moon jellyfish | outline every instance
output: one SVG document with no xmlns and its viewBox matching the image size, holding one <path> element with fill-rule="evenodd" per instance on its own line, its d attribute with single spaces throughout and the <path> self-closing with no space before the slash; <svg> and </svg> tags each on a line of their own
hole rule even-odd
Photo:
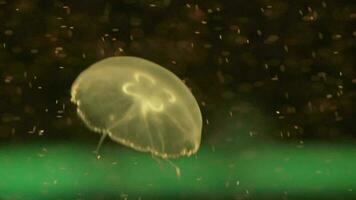
<svg viewBox="0 0 356 200">
<path fill-rule="evenodd" d="M 92 65 L 81 73 L 74 82 L 71 90 L 72 102 L 76 104 L 77 108 L 77 113 L 84 123 L 92 130 L 98 133 L 102 134 L 97 150 L 99 150 L 101 144 L 106 135 L 113 140 L 136 150 L 149 153 L 153 155 L 164 159 L 175 158 L 182 156 L 189 156 L 197 152 L 199 148 L 201 139 L 202 121 L 201 113 L 198 104 L 190 91 L 182 81 L 171 72 L 157 64 L 141 58 L 124 56 L 107 58 Z"/>
</svg>

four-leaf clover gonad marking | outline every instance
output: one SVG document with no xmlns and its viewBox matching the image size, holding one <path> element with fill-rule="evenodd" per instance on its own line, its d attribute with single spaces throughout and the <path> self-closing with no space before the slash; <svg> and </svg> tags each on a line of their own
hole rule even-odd
<svg viewBox="0 0 356 200">
<path fill-rule="evenodd" d="M 176 98 L 169 90 L 165 88 L 159 87 L 155 80 L 150 76 L 146 74 L 140 73 L 134 73 L 134 81 L 123 84 L 122 89 L 124 93 L 133 97 L 134 99 L 139 101 L 141 106 L 141 110 L 144 115 L 148 112 L 146 111 L 162 112 L 164 109 L 167 102 L 172 103 L 176 102 Z"/>
</svg>

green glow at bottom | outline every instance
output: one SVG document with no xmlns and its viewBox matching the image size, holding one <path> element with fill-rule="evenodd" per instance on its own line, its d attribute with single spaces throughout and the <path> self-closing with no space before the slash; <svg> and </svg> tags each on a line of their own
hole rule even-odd
<svg viewBox="0 0 356 200">
<path fill-rule="evenodd" d="M 294 144 L 287 144 L 272 142 L 261 142 L 242 145 L 236 144 L 227 144 L 213 147 L 203 145 L 196 156 L 174 160 L 172 161 L 181 168 L 182 176 L 178 179 L 173 168 L 165 160 L 157 161 L 147 154 L 134 151 L 111 142 L 104 145 L 101 150 L 102 157 L 98 160 L 92 152 L 95 147 L 93 143 L 87 144 L 72 142 L 43 142 L 36 143 L 0 145 L 0 199 L 13 198 L 19 199 L 38 198 L 67 197 L 89 198 L 112 197 L 133 199 L 149 197 L 154 198 L 168 196 L 173 196 L 177 198 L 186 198 L 194 196 L 217 197 L 254 197 L 265 196 L 314 198 L 315 197 L 356 197 L 356 147 L 345 144 L 320 144 L 312 143 L 302 146 Z"/>
</svg>

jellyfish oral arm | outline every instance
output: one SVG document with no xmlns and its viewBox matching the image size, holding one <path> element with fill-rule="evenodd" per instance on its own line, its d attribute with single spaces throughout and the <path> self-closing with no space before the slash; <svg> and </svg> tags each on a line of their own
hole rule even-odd
<svg viewBox="0 0 356 200">
<path fill-rule="evenodd" d="M 104 140 L 108 134 L 109 133 L 102 133 L 102 135 L 99 141 L 95 151 L 93 152 L 98 155 L 99 155 L 99 151 L 102 144 Z"/>
</svg>

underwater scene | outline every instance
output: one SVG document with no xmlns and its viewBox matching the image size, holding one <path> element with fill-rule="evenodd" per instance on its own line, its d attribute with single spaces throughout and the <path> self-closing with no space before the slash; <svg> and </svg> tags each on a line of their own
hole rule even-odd
<svg viewBox="0 0 356 200">
<path fill-rule="evenodd" d="M 242 200 L 277 199 L 356 199 L 356 2 L 351 0 L 140 0 L 0 0 L 0 200 L 33 199 L 229 199 Z"/>
</svg>

